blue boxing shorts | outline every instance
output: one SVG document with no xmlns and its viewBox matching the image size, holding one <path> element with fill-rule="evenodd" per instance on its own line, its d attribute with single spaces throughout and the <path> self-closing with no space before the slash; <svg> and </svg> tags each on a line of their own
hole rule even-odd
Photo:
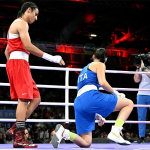
<svg viewBox="0 0 150 150">
<path fill-rule="evenodd" d="M 112 94 L 108 94 L 102 93 L 96 90 L 90 90 L 77 97 L 76 98 L 74 104 L 75 115 L 76 127 L 77 133 L 78 135 L 90 132 L 91 131 L 95 130 L 95 113 L 97 113 L 103 116 L 103 117 L 107 117 L 110 113 L 112 113 L 115 108 L 117 103 L 117 99 L 118 99 L 116 95 Z"/>
</svg>

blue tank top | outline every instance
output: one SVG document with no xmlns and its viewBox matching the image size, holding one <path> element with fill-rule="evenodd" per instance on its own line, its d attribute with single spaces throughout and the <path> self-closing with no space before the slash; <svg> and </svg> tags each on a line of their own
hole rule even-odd
<svg viewBox="0 0 150 150">
<path fill-rule="evenodd" d="M 97 88 L 98 89 L 101 87 L 98 81 L 97 74 L 94 72 L 90 70 L 88 70 L 88 68 L 91 63 L 88 64 L 88 65 L 83 68 L 78 77 L 77 86 L 77 91 L 81 89 L 83 86 L 88 85 L 95 85 Z"/>
</svg>

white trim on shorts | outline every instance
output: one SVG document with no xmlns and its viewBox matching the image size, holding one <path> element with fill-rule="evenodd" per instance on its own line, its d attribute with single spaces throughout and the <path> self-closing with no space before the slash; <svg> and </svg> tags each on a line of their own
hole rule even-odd
<svg viewBox="0 0 150 150">
<path fill-rule="evenodd" d="M 94 85 L 87 85 L 83 86 L 79 91 L 78 90 L 77 97 L 88 91 L 93 90 L 98 90 L 96 86 Z"/>
<path fill-rule="evenodd" d="M 27 61 L 28 63 L 29 61 L 29 56 L 26 52 L 20 51 L 14 51 L 10 53 L 10 55 L 9 59 L 23 59 Z"/>
</svg>

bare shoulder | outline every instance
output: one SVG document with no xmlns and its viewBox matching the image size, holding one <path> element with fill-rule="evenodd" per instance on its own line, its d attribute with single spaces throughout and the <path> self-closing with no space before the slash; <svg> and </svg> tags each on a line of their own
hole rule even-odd
<svg viewBox="0 0 150 150">
<path fill-rule="evenodd" d="M 91 63 L 91 66 L 95 66 L 97 68 L 105 67 L 105 64 L 101 62 L 95 62 Z"/>
<path fill-rule="evenodd" d="M 97 69 L 104 69 L 102 70 L 106 69 L 106 67 L 104 63 L 98 62 L 97 65 Z"/>
<path fill-rule="evenodd" d="M 17 27 L 19 29 L 24 29 L 24 28 L 28 29 L 29 27 L 27 22 L 23 21 L 16 21 Z"/>
<path fill-rule="evenodd" d="M 100 62 L 92 62 L 89 67 L 89 69 L 95 72 L 97 72 L 97 70 L 101 69 L 105 69 L 105 64 Z"/>
<path fill-rule="evenodd" d="M 18 34 L 19 32 L 19 30 L 23 29 L 27 29 L 27 31 L 29 27 L 28 26 L 27 22 L 20 20 L 22 21 L 14 20 L 10 26 L 10 27 L 9 31 L 14 34 Z"/>
</svg>

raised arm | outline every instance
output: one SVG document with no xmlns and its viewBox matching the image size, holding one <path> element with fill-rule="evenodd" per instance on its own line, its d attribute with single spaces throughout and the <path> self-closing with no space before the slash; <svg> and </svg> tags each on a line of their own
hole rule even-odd
<svg viewBox="0 0 150 150">
<path fill-rule="evenodd" d="M 134 77 L 134 82 L 139 83 L 141 80 L 142 79 L 142 75 L 140 74 L 135 74 Z M 137 66 L 136 72 L 139 72 L 139 68 Z"/>
</svg>

